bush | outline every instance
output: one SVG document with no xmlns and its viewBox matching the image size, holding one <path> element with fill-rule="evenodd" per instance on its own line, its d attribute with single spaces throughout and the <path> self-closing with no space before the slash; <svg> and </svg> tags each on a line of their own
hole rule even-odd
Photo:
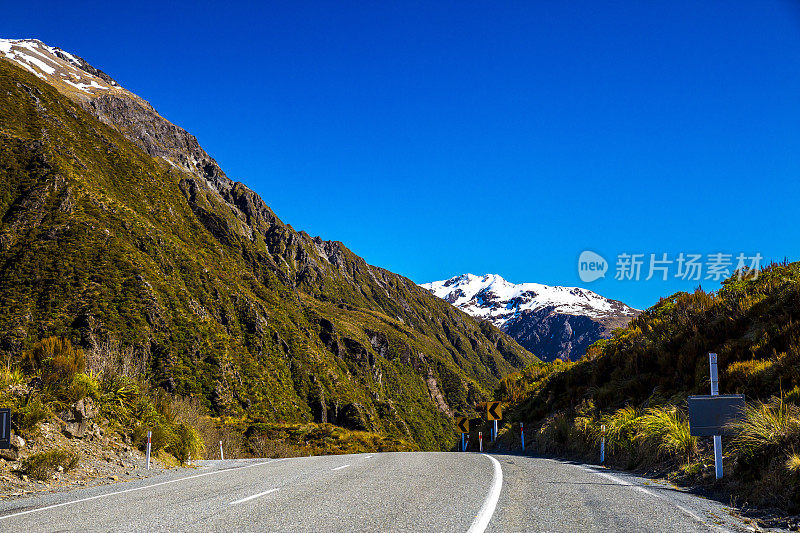
<svg viewBox="0 0 800 533">
<path fill-rule="evenodd" d="M 60 465 L 67 472 L 79 463 L 79 457 L 77 453 L 63 449 L 54 449 L 47 451 L 33 454 L 27 458 L 22 462 L 22 471 L 33 478 L 45 481 L 50 478 Z"/>
<path fill-rule="evenodd" d="M 72 382 L 68 391 L 68 397 L 72 402 L 76 402 L 84 398 L 89 397 L 96 400 L 100 397 L 100 385 L 93 375 L 89 375 L 82 373 L 77 373 L 73 378 Z"/>
<path fill-rule="evenodd" d="M 14 413 L 14 419 L 16 426 L 19 431 L 24 431 L 33 429 L 43 420 L 49 416 L 48 410 L 39 398 L 35 397 L 30 399 Z"/>
<path fill-rule="evenodd" d="M 192 457 L 196 459 L 203 457 L 206 446 L 196 430 L 192 427 L 181 423 L 176 426 L 174 432 L 174 439 L 167 451 L 171 452 L 182 464 Z"/>
<path fill-rule="evenodd" d="M 85 370 L 86 364 L 82 350 L 74 348 L 69 340 L 56 337 L 49 337 L 38 342 L 29 350 L 23 353 L 22 362 L 27 369 L 41 373 L 43 381 L 46 385 L 65 385 L 70 383 L 76 374 Z"/>
</svg>

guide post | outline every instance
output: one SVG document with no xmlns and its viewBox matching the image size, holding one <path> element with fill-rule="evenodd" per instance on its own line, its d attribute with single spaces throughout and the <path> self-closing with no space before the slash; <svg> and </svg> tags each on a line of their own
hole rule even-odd
<svg viewBox="0 0 800 533">
<path fill-rule="evenodd" d="M 146 457 L 146 465 L 148 471 L 150 468 L 151 445 L 152 432 L 148 430 L 147 436 Z"/>
<path fill-rule="evenodd" d="M 601 428 L 602 436 L 601 434 L 600 453 L 600 463 L 602 464 L 604 463 L 605 449 L 605 440 L 606 426 L 602 424 Z"/>
<path fill-rule="evenodd" d="M 520 422 L 521 440 L 522 450 L 524 453 L 525 449 L 525 445 L 524 430 L 524 426 L 523 422 Z"/>
</svg>

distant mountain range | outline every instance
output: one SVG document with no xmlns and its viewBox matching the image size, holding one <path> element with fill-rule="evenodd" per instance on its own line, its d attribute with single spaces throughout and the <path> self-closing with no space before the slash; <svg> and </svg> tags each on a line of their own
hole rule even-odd
<svg viewBox="0 0 800 533">
<path fill-rule="evenodd" d="M 464 274 L 450 279 L 422 284 L 427 290 L 473 316 L 488 320 L 517 340 L 520 344 L 545 361 L 551 361 L 557 358 L 574 361 L 584 355 L 587 347 L 599 339 L 609 337 L 614 329 L 624 326 L 641 312 L 619 301 L 609 299 L 589 290 L 575 287 L 550 286 L 537 283 L 513 284 L 496 274 L 479 275 Z"/>
</svg>

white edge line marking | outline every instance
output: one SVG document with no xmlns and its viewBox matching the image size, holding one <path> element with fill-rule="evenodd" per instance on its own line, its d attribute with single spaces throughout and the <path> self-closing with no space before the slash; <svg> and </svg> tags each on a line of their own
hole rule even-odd
<svg viewBox="0 0 800 533">
<path fill-rule="evenodd" d="M 488 495 L 470 527 L 467 533 L 482 533 L 488 525 L 494 513 L 502 488 L 502 484 L 503 478 L 501 465 L 495 458 L 485 454 L 480 454 L 491 460 L 494 466 L 494 471 L 493 482 Z"/>
<path fill-rule="evenodd" d="M 635 484 L 631 484 L 612 475 L 594 470 L 589 468 L 583 468 L 587 471 L 603 477 L 623 486 L 627 486 L 644 493 L 667 502 L 673 505 L 685 514 L 709 528 L 724 532 L 729 531 L 716 524 L 710 524 L 700 516 L 682 505 L 672 501 L 653 491 Z"/>
<path fill-rule="evenodd" d="M 230 472 L 264 465 L 285 460 L 287 459 L 276 459 L 274 460 L 266 461 L 240 467 L 230 468 L 222 470 L 217 470 L 176 479 L 110 493 L 98 495 L 81 499 L 69 501 L 38 508 L 28 510 L 3 516 L 0 516 L 0 521 L 10 518 L 47 510 L 60 507 L 108 497 L 147 489 L 174 483 L 186 480 L 198 478 L 216 474 Z"/>
<path fill-rule="evenodd" d="M 279 490 L 278 488 L 274 488 L 269 490 L 253 495 L 246 497 L 236 501 L 230 502 L 229 506 L 230 505 L 234 505 L 243 503 L 265 495 L 275 492 Z"/>
<path fill-rule="evenodd" d="M 333 468 L 332 471 L 335 471 L 340 470 L 346 468 L 350 466 L 349 464 L 348 464 Z"/>
</svg>

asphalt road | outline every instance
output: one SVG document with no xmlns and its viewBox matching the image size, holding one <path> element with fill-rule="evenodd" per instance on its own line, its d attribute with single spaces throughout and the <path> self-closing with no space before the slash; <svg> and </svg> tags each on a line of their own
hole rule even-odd
<svg viewBox="0 0 800 533">
<path fill-rule="evenodd" d="M 663 532 L 746 531 L 746 527 L 725 506 L 647 480 L 594 467 L 541 458 L 471 453 L 383 453 L 268 460 L 208 461 L 194 471 L 175 472 L 136 481 L 8 501 L 0 503 L 0 531 L 256 531 L 297 532 L 402 531 L 463 532 L 654 531 Z"/>
</svg>

